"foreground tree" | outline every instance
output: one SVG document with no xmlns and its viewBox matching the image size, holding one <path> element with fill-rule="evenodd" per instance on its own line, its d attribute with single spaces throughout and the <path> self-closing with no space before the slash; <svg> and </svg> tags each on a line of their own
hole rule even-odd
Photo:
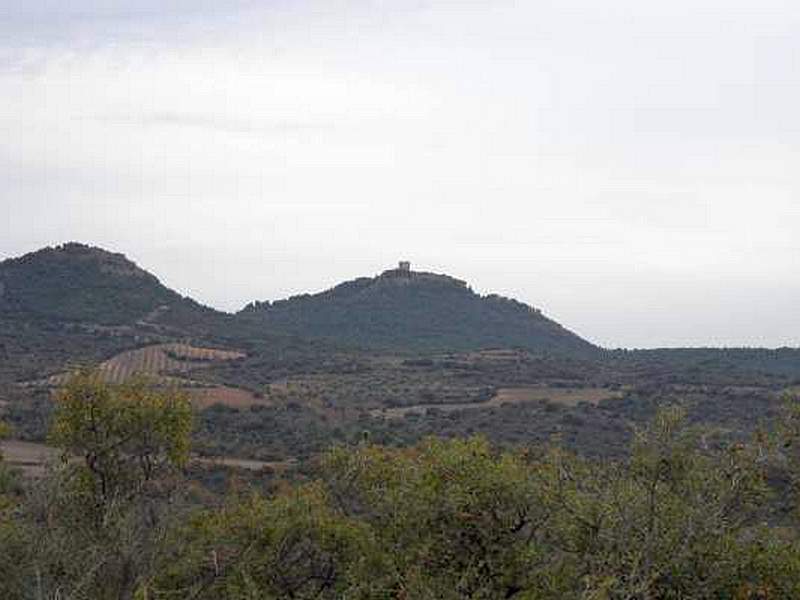
<svg viewBox="0 0 800 600">
<path fill-rule="evenodd" d="M 732 597 L 744 590 L 785 584 L 764 581 L 764 575 L 751 567 L 764 550 L 759 524 L 768 496 L 761 454 L 756 446 L 737 445 L 717 451 L 704 451 L 696 434 L 686 426 L 681 409 L 672 408 L 661 411 L 650 425 L 637 433 L 628 462 L 600 465 L 554 450 L 543 465 L 541 485 L 553 510 L 547 537 L 568 579 L 579 584 L 589 598 L 709 598 Z M 563 590 L 577 597 L 579 587 Z M 768 597 L 794 597 L 780 594 Z"/>
<path fill-rule="evenodd" d="M 83 495 L 100 518 L 117 503 L 124 503 L 135 497 L 153 492 L 159 480 L 185 465 L 189 455 L 192 420 L 191 404 L 184 393 L 174 389 L 163 390 L 141 378 L 116 386 L 104 383 L 97 372 L 80 372 L 69 380 L 57 397 L 54 421 L 49 437 L 51 442 L 62 450 L 64 461 L 80 456 L 80 462 L 72 465 L 71 474 L 75 479 L 75 492 Z"/>
<path fill-rule="evenodd" d="M 495 450 L 484 439 L 449 440 L 429 439 L 411 448 L 386 448 L 368 443 L 330 450 L 319 464 L 319 476 L 313 483 L 283 484 L 270 497 L 251 491 L 234 495 L 219 506 L 182 506 L 180 469 L 188 454 L 191 411 L 183 395 L 140 382 L 111 387 L 92 373 L 81 373 L 60 394 L 51 439 L 63 449 L 64 459 L 30 489 L 23 502 L 14 501 L 0 515 L 0 598 L 60 599 L 335 600 L 459 600 L 463 599 L 570 600 L 787 600 L 800 597 L 800 533 L 794 513 L 781 513 L 773 492 L 791 488 L 799 464 L 793 454 L 799 430 L 790 411 L 775 439 L 763 435 L 746 444 L 711 444 L 686 424 L 682 410 L 667 408 L 636 434 L 627 459 L 614 462 L 589 461 L 554 447 L 514 452 Z"/>
<path fill-rule="evenodd" d="M 176 551 L 180 558 L 164 571 L 154 591 L 157 598 L 235 599 L 274 600 L 289 598 L 301 599 L 387 598 L 384 577 L 383 554 L 366 524 L 347 517 L 333 507 L 327 490 L 319 482 L 286 490 L 269 500 L 257 494 L 234 498 L 223 509 L 199 513 L 181 533 L 185 544 Z"/>
<path fill-rule="evenodd" d="M 27 554 L 29 549 L 23 529 L 19 524 L 20 500 L 20 492 L 19 483 L 15 474 L 3 461 L 2 451 L 0 453 L 0 598 L 22 598 L 25 591 L 21 578 L 17 576 L 19 567 L 18 558 Z M 10 428 L 0 421 L 0 441 L 10 433 Z"/>
<path fill-rule="evenodd" d="M 183 393 L 138 380 L 119 386 L 104 383 L 96 372 L 81 372 L 74 376 L 59 394 L 50 439 L 63 453 L 61 464 L 52 466 L 48 475 L 31 486 L 23 515 L 32 552 L 24 558 L 27 569 L 20 571 L 37 598 L 56 598 L 129 599 L 146 589 L 152 576 L 163 563 L 168 535 L 180 511 L 181 469 L 188 457 L 192 419 L 191 406 Z"/>
<path fill-rule="evenodd" d="M 770 448 L 757 443 L 707 450 L 678 409 L 666 409 L 637 434 L 628 460 L 612 463 L 589 461 L 555 448 L 529 453 L 499 452 L 481 438 L 447 441 L 431 439 L 411 448 L 393 449 L 367 444 L 330 451 L 322 462 L 322 480 L 266 500 L 257 496 L 199 516 L 183 537 L 182 557 L 159 581 L 159 597 L 254 599 L 315 598 L 455 600 L 513 598 L 520 600 L 790 599 L 800 597 L 800 550 L 795 531 L 764 525 L 771 505 L 765 475 Z"/>
<path fill-rule="evenodd" d="M 326 477 L 333 499 L 342 511 L 370 524 L 382 548 L 387 549 L 387 562 L 390 566 L 392 597 L 421 598 L 510 598 L 529 588 L 543 559 L 543 548 L 535 542 L 535 536 L 547 519 L 532 472 L 519 454 L 498 453 L 482 438 L 447 441 L 430 439 L 413 448 L 398 451 L 368 444 L 356 449 L 340 448 L 329 453 L 325 462 Z"/>
</svg>

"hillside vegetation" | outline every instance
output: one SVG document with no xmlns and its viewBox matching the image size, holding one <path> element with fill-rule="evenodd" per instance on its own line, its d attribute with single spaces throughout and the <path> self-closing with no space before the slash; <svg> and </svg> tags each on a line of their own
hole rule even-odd
<svg viewBox="0 0 800 600">
<path fill-rule="evenodd" d="M 80 244 L 72 243 L 46 249 L 0 263 L 0 312 L 36 318 L 93 323 L 103 325 L 131 325 L 162 306 L 184 301 L 181 296 L 162 285 L 155 276 L 141 269 L 123 256 Z"/>
<path fill-rule="evenodd" d="M 0 262 L 0 389 L 6 383 L 41 379 L 74 365 L 100 362 L 123 350 L 161 342 L 170 342 L 193 337 L 208 337 L 212 331 L 224 329 L 226 316 L 180 295 L 161 284 L 156 277 L 140 268 L 122 255 L 77 243 L 69 243 Z"/>
<path fill-rule="evenodd" d="M 302 481 L 281 481 L 268 493 L 235 485 L 224 498 L 201 496 L 183 476 L 190 457 L 191 407 L 184 396 L 134 383 L 113 387 L 89 372 L 70 380 L 59 396 L 50 438 L 68 460 L 56 461 L 35 480 L 20 480 L 0 462 L 0 597 L 10 600 L 33 598 L 88 598 L 99 600 L 194 598 L 200 600 L 284 599 L 351 600 L 584 600 L 683 599 L 790 600 L 800 595 L 800 523 L 797 519 L 800 413 L 797 400 L 787 399 L 781 423 L 742 444 L 708 447 L 705 431 L 688 427 L 681 408 L 665 407 L 637 432 L 624 459 L 599 461 L 577 457 L 555 443 L 519 451 L 499 451 L 479 437 L 448 441 L 429 438 L 405 449 L 386 448 L 366 440 L 328 450 Z"/>
<path fill-rule="evenodd" d="M 13 466 L 0 464 L 0 597 L 9 599 L 328 598 L 455 600 L 474 598 L 609 600 L 658 599 L 787 599 L 800 597 L 800 528 L 796 512 L 800 462 L 800 409 L 793 397 L 800 388 L 800 349 L 607 350 L 596 348 L 526 304 L 476 293 L 452 277 L 399 270 L 342 284 L 324 293 L 251 305 L 236 316 L 217 312 L 171 291 L 124 257 L 72 243 L 0 263 L 0 414 L 15 439 L 3 442 Z M 75 365 L 97 365 L 98 370 L 70 378 Z"/>
<path fill-rule="evenodd" d="M 267 332 L 290 334 L 305 338 L 324 338 L 353 346 L 385 351 L 413 352 L 460 351 L 494 348 L 518 348 L 576 355 L 587 355 L 597 351 L 595 347 L 528 305 L 495 295 L 481 296 L 472 291 L 464 282 L 447 276 L 428 273 L 390 270 L 377 277 L 359 279 L 344 283 L 320 294 L 296 296 L 284 301 L 251 304 L 238 315 Z"/>
<path fill-rule="evenodd" d="M 36 382 L 59 382 L 78 365 L 98 365 L 117 382 L 139 371 L 189 389 L 196 406 L 202 407 L 194 437 L 199 450 L 207 454 L 271 460 L 311 459 L 335 442 L 353 442 L 366 433 L 378 442 L 399 447 L 413 445 L 429 435 L 452 438 L 480 433 L 502 447 L 535 444 L 557 436 L 572 450 L 590 456 L 618 456 L 624 453 L 634 427 L 643 423 L 665 404 L 683 404 L 692 423 L 717 426 L 730 439 L 741 439 L 776 414 L 780 394 L 800 384 L 800 350 L 710 349 L 611 351 L 598 349 L 528 306 L 512 300 L 474 294 L 464 282 L 447 276 L 397 270 L 343 284 L 321 294 L 300 296 L 283 302 L 254 304 L 235 316 L 214 311 L 172 292 L 121 255 L 78 244 L 69 244 L 0 263 L 3 287 L 0 315 L 0 407 L 20 440 L 43 441 L 52 409 L 48 386 L 30 385 Z M 208 348 L 236 359 L 207 361 L 163 353 L 167 347 Z"/>
</svg>

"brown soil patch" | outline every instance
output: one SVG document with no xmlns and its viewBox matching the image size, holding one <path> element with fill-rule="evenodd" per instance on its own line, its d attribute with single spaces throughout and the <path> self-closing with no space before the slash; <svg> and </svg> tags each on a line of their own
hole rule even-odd
<svg viewBox="0 0 800 600">
<path fill-rule="evenodd" d="M 25 475 L 36 476 L 43 474 L 44 470 L 44 464 L 49 460 L 55 460 L 58 456 L 58 450 L 43 444 L 34 443 L 15 440 L 5 440 L 0 443 L 0 452 L 5 462 L 13 467 L 21 469 Z"/>
<path fill-rule="evenodd" d="M 256 405 L 272 405 L 270 401 L 262 397 L 258 397 L 252 392 L 238 388 L 223 386 L 217 386 L 206 388 L 191 388 L 189 391 L 193 405 L 200 410 L 207 408 L 215 404 L 222 404 L 234 408 L 245 408 Z"/>
</svg>

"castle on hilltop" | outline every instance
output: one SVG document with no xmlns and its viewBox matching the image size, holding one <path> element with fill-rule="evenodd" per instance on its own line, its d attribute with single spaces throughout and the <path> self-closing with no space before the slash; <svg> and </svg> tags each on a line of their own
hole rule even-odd
<svg viewBox="0 0 800 600">
<path fill-rule="evenodd" d="M 410 261 L 399 261 L 397 268 L 388 269 L 381 274 L 381 278 L 392 280 L 410 280 L 420 274 L 412 272 Z"/>
<path fill-rule="evenodd" d="M 446 283 L 450 285 L 456 285 L 460 287 L 467 287 L 467 282 L 444 275 L 426 272 L 412 271 L 410 261 L 399 261 L 396 268 L 386 270 L 378 277 L 382 280 L 397 283 L 426 282 L 433 282 Z"/>
</svg>

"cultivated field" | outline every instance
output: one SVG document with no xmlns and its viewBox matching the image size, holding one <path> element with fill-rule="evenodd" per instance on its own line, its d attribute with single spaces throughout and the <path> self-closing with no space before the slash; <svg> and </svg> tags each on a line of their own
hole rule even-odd
<svg viewBox="0 0 800 600">
<path fill-rule="evenodd" d="M 137 375 L 145 375 L 160 384 L 178 386 L 189 392 L 196 407 L 202 409 L 215 404 L 223 404 L 236 408 L 242 408 L 254 405 L 265 405 L 269 402 L 244 389 L 209 384 L 192 380 L 189 376 L 192 370 L 208 367 L 218 363 L 245 358 L 246 354 L 236 351 L 197 347 L 179 343 L 154 345 L 123 352 L 100 364 L 98 369 L 104 381 L 116 384 L 122 383 Z M 44 384 L 56 387 L 63 385 L 69 377 L 69 373 L 62 373 L 48 378 Z"/>
<path fill-rule="evenodd" d="M 122 383 L 138 373 L 156 378 L 163 382 L 168 382 L 193 370 L 219 362 L 244 358 L 245 354 L 234 351 L 195 347 L 187 344 L 173 343 L 154 345 L 121 353 L 102 363 L 99 367 L 104 379 L 111 383 Z M 52 385 L 62 385 L 69 374 L 60 374 L 49 378 L 48 383 Z"/>
<path fill-rule="evenodd" d="M 431 409 L 447 412 L 468 409 L 484 409 L 509 404 L 547 401 L 565 406 L 575 406 L 581 402 L 587 402 L 595 405 L 602 400 L 621 397 L 623 393 L 602 388 L 555 388 L 544 386 L 529 386 L 514 388 L 501 388 L 490 400 L 483 402 L 471 402 L 436 404 L 420 404 L 401 407 L 388 408 L 371 411 L 372 416 L 388 418 L 401 418 L 408 414 L 415 413 L 421 414 Z"/>
</svg>

